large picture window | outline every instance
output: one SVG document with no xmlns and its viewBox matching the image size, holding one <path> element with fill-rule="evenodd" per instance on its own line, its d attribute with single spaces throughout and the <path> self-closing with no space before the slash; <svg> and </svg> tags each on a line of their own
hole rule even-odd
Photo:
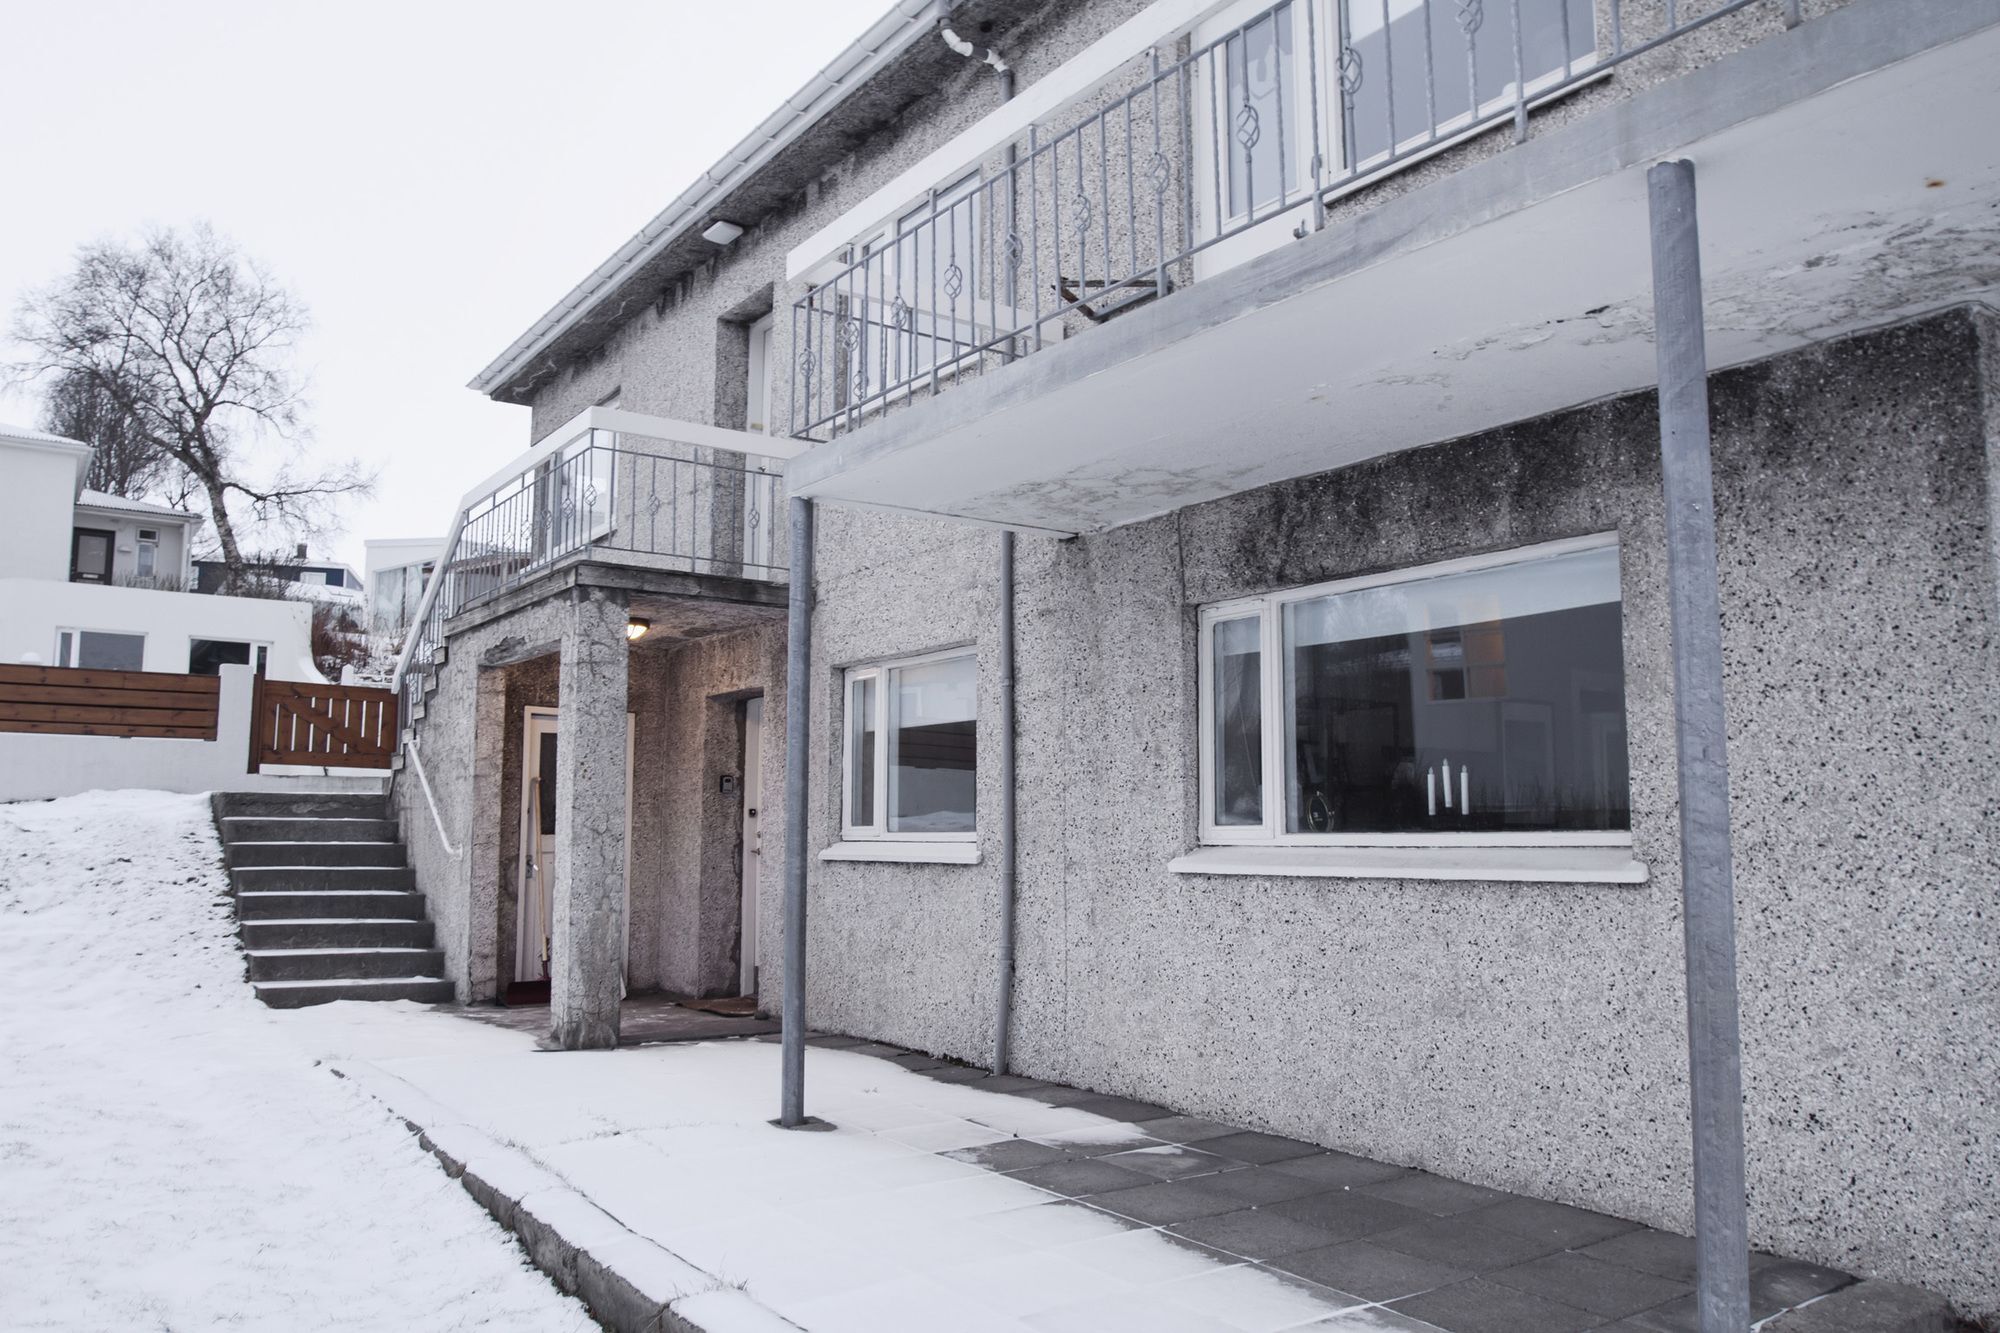
<svg viewBox="0 0 2000 1333">
<path fill-rule="evenodd" d="M 846 839 L 970 840 L 975 834 L 977 662 L 970 650 L 958 651 L 848 671 L 844 680 L 843 835 Z"/>
<path fill-rule="evenodd" d="M 1618 550 L 1608 535 L 1287 592 L 1207 608 L 1201 613 L 1201 827 L 1204 841 L 1382 845 L 1434 843 L 1557 844 L 1630 842 Z"/>
</svg>

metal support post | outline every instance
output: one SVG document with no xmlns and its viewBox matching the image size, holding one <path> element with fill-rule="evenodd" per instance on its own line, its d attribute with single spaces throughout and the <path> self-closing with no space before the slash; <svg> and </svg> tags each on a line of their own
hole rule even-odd
<svg viewBox="0 0 2000 1333">
<path fill-rule="evenodd" d="M 813 507 L 809 498 L 791 497 L 788 601 L 785 837 L 785 872 L 783 914 L 784 971 L 781 1016 L 781 1109 L 779 1124 L 789 1129 L 805 1125 L 804 1086 L 809 776 L 812 764 L 810 746 L 810 644 L 813 567 Z"/>
<path fill-rule="evenodd" d="M 1750 1323 L 1744 1145 L 1728 778 L 1714 506 L 1694 165 L 1686 160 L 1655 165 L 1648 174 L 1677 743 L 1697 1257 L 1697 1298 L 1701 1333 L 1746 1333 Z"/>
</svg>

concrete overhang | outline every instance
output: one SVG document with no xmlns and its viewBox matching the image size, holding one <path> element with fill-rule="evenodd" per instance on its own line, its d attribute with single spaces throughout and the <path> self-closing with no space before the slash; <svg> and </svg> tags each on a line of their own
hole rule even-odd
<svg viewBox="0 0 2000 1333">
<path fill-rule="evenodd" d="M 1862 0 L 1509 150 L 1065 342 L 895 410 L 797 458 L 786 469 L 792 495 L 1058 533 L 1099 531 L 1247 489 L 1522 420 L 1655 383 L 1646 166 L 1681 156 L 1697 163 L 1710 364 L 1718 369 L 2000 291 L 2000 7 L 1982 0 Z"/>
</svg>

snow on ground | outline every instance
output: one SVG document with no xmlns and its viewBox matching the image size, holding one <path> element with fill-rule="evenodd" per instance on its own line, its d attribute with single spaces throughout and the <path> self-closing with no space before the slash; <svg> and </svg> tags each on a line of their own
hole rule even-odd
<svg viewBox="0 0 2000 1333">
<path fill-rule="evenodd" d="M 304 1053 L 281 1014 L 262 1007 L 246 984 L 205 797 L 100 791 L 53 802 L 0 805 L 0 1254 L 0 1326 L 9 1329 L 156 1329 L 579 1330 L 594 1327 L 585 1312 L 533 1270 L 517 1247 L 378 1103 Z"/>
</svg>

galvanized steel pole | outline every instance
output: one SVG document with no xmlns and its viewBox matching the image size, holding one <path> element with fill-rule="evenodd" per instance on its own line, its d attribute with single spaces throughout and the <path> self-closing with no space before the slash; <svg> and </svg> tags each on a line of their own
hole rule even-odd
<svg viewBox="0 0 2000 1333">
<path fill-rule="evenodd" d="M 792 1129 L 805 1123 L 804 1099 L 806 911 L 810 746 L 810 643 L 813 566 L 813 511 L 810 499 L 791 497 L 788 601 L 785 838 L 785 875 L 783 913 L 783 947 L 784 969 L 781 1020 L 781 1125 Z"/>
<path fill-rule="evenodd" d="M 1000 803 L 999 934 L 994 1074 L 1007 1074 L 1011 1058 L 1011 1027 L 1016 964 L 1015 945 L 1017 898 L 1016 726 L 1015 715 L 1016 672 L 1015 663 L 1015 533 L 1005 529 L 1000 536 L 999 570 L 998 647 L 1001 680 L 1000 717 Z"/>
<path fill-rule="evenodd" d="M 1703 1333 L 1746 1333 L 1750 1323 L 1740 1046 L 1723 675 L 1714 506 L 1694 165 L 1686 160 L 1655 165 L 1648 173 L 1677 742 L 1696 1231 L 1699 1326 Z"/>
</svg>

